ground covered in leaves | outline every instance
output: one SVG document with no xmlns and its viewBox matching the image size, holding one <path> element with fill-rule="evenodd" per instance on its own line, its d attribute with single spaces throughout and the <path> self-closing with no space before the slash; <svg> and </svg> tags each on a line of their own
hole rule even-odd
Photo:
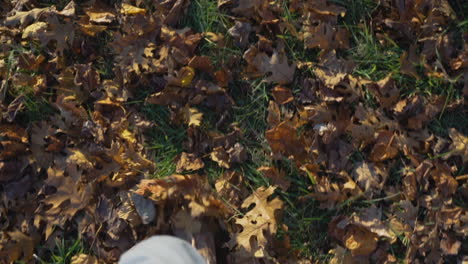
<svg viewBox="0 0 468 264">
<path fill-rule="evenodd" d="M 210 263 L 459 263 L 467 261 L 468 210 L 468 120 L 466 99 L 468 95 L 468 2 L 460 0 L 217 0 L 89 0 L 0 0 L 0 263 L 113 263 L 135 243 L 155 234 L 172 234 L 190 241 Z"/>
</svg>

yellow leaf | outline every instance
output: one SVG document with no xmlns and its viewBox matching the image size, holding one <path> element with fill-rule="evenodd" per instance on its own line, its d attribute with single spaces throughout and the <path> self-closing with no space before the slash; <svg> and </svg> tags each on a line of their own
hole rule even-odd
<svg viewBox="0 0 468 264">
<path fill-rule="evenodd" d="M 195 75 L 195 71 L 194 70 L 192 67 L 186 66 L 188 67 L 184 67 L 179 71 L 179 75 L 181 86 L 186 87 L 188 87 L 191 83 Z"/>
<path fill-rule="evenodd" d="M 140 8 L 127 4 L 123 3 L 122 6 L 121 13 L 125 14 L 126 15 L 130 15 L 145 14 L 147 10 Z"/>
<path fill-rule="evenodd" d="M 71 264 L 97 264 L 99 263 L 97 258 L 93 256 L 81 253 L 81 254 L 73 256 L 71 260 Z"/>
<path fill-rule="evenodd" d="M 128 131 L 130 130 L 124 129 L 126 130 L 123 130 L 120 136 L 124 139 L 128 141 L 130 143 L 135 143 L 136 141 L 135 137 L 132 132 Z"/>
<path fill-rule="evenodd" d="M 191 108 L 187 106 L 186 105 L 183 109 L 183 112 L 184 118 L 188 124 L 189 125 L 200 126 L 202 121 L 203 113 L 201 113 L 195 108 Z"/>
<path fill-rule="evenodd" d="M 22 38 L 24 39 L 29 37 L 33 38 L 37 38 L 37 33 L 41 31 L 45 31 L 47 28 L 47 23 L 43 22 L 36 22 L 26 27 L 24 31 L 23 30 Z"/>
</svg>

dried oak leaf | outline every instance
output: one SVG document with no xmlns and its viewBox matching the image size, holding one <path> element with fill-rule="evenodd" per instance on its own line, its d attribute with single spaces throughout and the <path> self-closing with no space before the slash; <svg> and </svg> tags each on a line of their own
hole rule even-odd
<svg viewBox="0 0 468 264">
<path fill-rule="evenodd" d="M 353 256 L 368 256 L 377 249 L 379 238 L 383 237 L 389 239 L 392 243 L 396 241 L 396 236 L 391 232 L 389 227 L 385 223 L 381 221 L 381 210 L 374 207 L 369 207 L 361 210 L 350 217 L 344 216 L 340 216 L 336 217 L 330 222 L 328 231 L 330 236 L 343 243 L 351 252 Z"/>
<path fill-rule="evenodd" d="M 141 74 L 143 71 L 148 72 L 152 72 L 156 70 L 155 67 L 157 64 L 153 56 L 156 49 L 156 45 L 148 39 L 142 38 L 138 36 L 132 35 L 127 35 L 123 36 L 120 34 L 116 34 L 115 39 L 111 44 L 117 55 L 116 60 L 125 72 L 134 72 L 137 74 Z"/>
<path fill-rule="evenodd" d="M 266 53 L 262 52 L 258 53 L 253 59 L 252 64 L 258 71 L 264 75 L 268 75 L 265 79 L 265 81 L 270 82 L 281 84 L 287 84 L 293 81 L 296 65 L 296 63 L 289 64 L 285 53 L 274 50 L 273 54 L 270 58 Z"/>
<path fill-rule="evenodd" d="M 328 23 L 320 21 L 317 26 L 314 26 L 315 23 L 304 24 L 302 30 L 303 32 L 301 37 L 304 41 L 304 46 L 310 49 L 315 48 L 319 48 L 325 50 L 340 48 L 348 48 L 349 44 L 349 32 L 345 29 L 334 26 Z"/>
<path fill-rule="evenodd" d="M 341 82 L 345 79 L 352 70 L 353 66 L 351 62 L 346 60 L 337 58 L 336 50 L 332 50 L 320 56 L 320 63 L 314 67 L 314 72 L 317 77 L 324 83 L 326 87 L 332 89 Z"/>
<path fill-rule="evenodd" d="M 396 143 L 395 136 L 395 132 L 385 131 L 378 132 L 377 141 L 373 147 L 369 156 L 369 159 L 374 162 L 380 162 L 389 159 L 395 158 L 398 154 L 398 149 Z"/>
<path fill-rule="evenodd" d="M 372 198 L 376 194 L 380 193 L 385 183 L 388 176 L 388 173 L 373 163 L 369 163 L 364 161 L 363 162 L 357 163 L 354 170 L 354 179 L 364 191 L 369 198 Z"/>
<path fill-rule="evenodd" d="M 244 48 L 247 46 L 249 39 L 249 35 L 252 30 L 252 27 L 250 23 L 246 22 L 239 21 L 235 21 L 235 22 L 234 26 L 229 29 L 228 32 L 234 39 L 234 44 L 240 48 Z"/>
<path fill-rule="evenodd" d="M 274 99 L 277 103 L 281 105 L 289 103 L 293 101 L 294 99 L 292 92 L 290 89 L 282 86 L 275 86 L 272 90 L 272 95 Z"/>
<path fill-rule="evenodd" d="M 198 170 L 204 167 L 204 164 L 201 158 L 197 157 L 195 154 L 191 153 L 182 152 L 182 153 L 179 158 L 176 165 L 176 173 L 180 173 L 184 171 L 191 171 Z"/>
<path fill-rule="evenodd" d="M 347 230 L 343 238 L 345 246 L 350 250 L 353 256 L 363 255 L 364 256 L 370 255 L 377 247 L 378 238 L 376 234 L 373 233 L 367 229 L 356 225 L 351 225 Z"/>
<path fill-rule="evenodd" d="M 454 128 L 450 128 L 449 131 L 449 136 L 452 140 L 452 144 L 450 150 L 450 154 L 449 152 L 448 156 L 458 155 L 461 156 L 463 163 L 467 163 L 468 161 L 468 137 L 465 136 Z"/>
<path fill-rule="evenodd" d="M 244 177 L 240 172 L 234 171 L 226 171 L 222 176 L 218 178 L 215 184 L 215 188 L 218 194 L 236 208 L 237 208 L 241 205 L 242 201 L 248 195 L 248 191 L 243 185 L 244 181 Z"/>
<path fill-rule="evenodd" d="M 279 153 L 283 154 L 287 157 L 292 157 L 298 161 L 303 161 L 307 159 L 307 154 L 304 143 L 303 138 L 297 136 L 297 132 L 295 128 L 289 125 L 285 122 L 282 122 L 270 130 L 266 131 L 266 138 L 271 148 L 273 153 Z"/>
<path fill-rule="evenodd" d="M 137 189 L 135 193 L 142 195 L 151 199 L 157 203 L 165 203 L 166 200 L 174 199 L 178 197 L 189 197 L 193 196 L 195 192 L 201 192 L 206 189 L 204 181 L 200 179 L 200 176 L 195 174 L 185 175 L 179 175 L 175 174 L 170 176 L 163 179 L 145 179 L 140 182 Z"/>
<path fill-rule="evenodd" d="M 82 253 L 72 257 L 71 262 L 71 264 L 99 264 L 99 262 L 97 258 L 93 256 Z"/>
<path fill-rule="evenodd" d="M 199 110 L 193 107 L 189 107 L 187 104 L 182 110 L 183 117 L 186 123 L 190 126 L 200 126 L 202 121 L 203 115 Z"/>
<path fill-rule="evenodd" d="M 287 191 L 291 183 L 290 182 L 286 177 L 285 172 L 276 168 L 277 167 L 266 167 L 262 166 L 256 170 L 263 174 L 263 176 L 270 179 L 274 185 L 276 185 L 284 191 Z"/>
<path fill-rule="evenodd" d="M 439 162 L 431 172 L 431 175 L 437 187 L 437 188 L 442 195 L 446 197 L 450 197 L 457 191 L 458 183 L 456 179 L 451 175 L 451 171 L 449 166 L 445 164 L 439 164 Z"/>
<path fill-rule="evenodd" d="M 6 232 L 7 238 L 1 239 L 0 244 L 0 263 L 14 263 L 19 260 L 22 260 L 27 262 L 31 260 L 33 256 L 34 250 L 34 242 L 32 238 L 26 235 L 18 230 L 10 232 Z"/>
<path fill-rule="evenodd" d="M 5 19 L 5 25 L 8 26 L 17 26 L 24 27 L 25 25 L 30 23 L 36 20 L 43 14 L 48 14 L 55 13 L 56 11 L 55 7 L 48 7 L 44 8 L 35 8 L 31 10 L 27 11 L 16 11 L 15 15 L 10 16 Z"/>
<path fill-rule="evenodd" d="M 125 15 L 132 15 L 145 14 L 146 12 L 146 10 L 142 8 L 140 8 L 130 5 L 131 4 L 122 3 L 121 9 L 120 12 Z"/>
<path fill-rule="evenodd" d="M 419 62 L 419 57 L 416 53 L 416 47 L 415 45 L 411 45 L 408 53 L 406 50 L 400 57 L 400 69 L 401 73 L 408 75 L 418 80 L 420 79 L 420 77 L 417 72 L 416 67 Z"/>
<path fill-rule="evenodd" d="M 440 246 L 443 254 L 446 255 L 458 255 L 460 249 L 462 244 L 461 241 L 458 240 L 453 236 L 446 233 L 444 233 L 443 236 L 442 240 L 440 242 Z"/>
<path fill-rule="evenodd" d="M 53 205 L 45 213 L 47 221 L 46 239 L 51 235 L 53 226 L 57 225 L 62 227 L 67 220 L 71 220 L 78 211 L 86 207 L 92 197 L 93 188 L 91 184 L 80 183 L 78 176 L 81 172 L 78 172 L 74 166 L 70 166 L 68 172 L 71 176 L 65 176 L 64 171 L 56 168 L 52 168 L 47 169 L 48 175 L 45 185 L 56 187 L 56 192 L 46 197 L 43 201 L 46 204 Z"/>
<path fill-rule="evenodd" d="M 242 227 L 242 231 L 234 234 L 228 244 L 231 249 L 237 245 L 251 254 L 254 255 L 263 251 L 267 245 L 269 240 L 267 236 L 276 234 L 278 217 L 276 211 L 283 209 L 283 202 L 277 197 L 269 201 L 268 198 L 275 192 L 275 187 L 270 186 L 269 188 L 263 187 L 259 188 L 242 203 L 242 208 L 249 208 L 253 205 L 255 206 L 241 218 L 236 218 L 236 223 Z"/>
<path fill-rule="evenodd" d="M 379 102 L 383 108 L 389 108 L 393 107 L 398 100 L 400 96 L 399 90 L 396 86 L 395 81 L 391 77 L 391 73 L 384 78 L 374 83 L 374 82 L 370 83 L 367 87 L 372 92 Z"/>
<path fill-rule="evenodd" d="M 116 16 L 111 8 L 99 5 L 99 2 L 96 2 L 95 5 L 89 8 L 85 9 L 85 14 L 89 17 L 89 21 L 94 23 L 103 24 L 107 24 L 111 23 L 115 20 Z"/>
<path fill-rule="evenodd" d="M 221 167 L 229 169 L 230 167 L 229 155 L 224 148 L 225 147 L 220 146 L 215 148 L 214 148 L 210 155 L 211 159 L 215 162 Z"/>
<path fill-rule="evenodd" d="M 311 197 L 319 201 L 320 203 L 320 208 L 334 209 L 337 204 L 344 202 L 347 198 L 346 194 L 341 190 L 339 185 L 335 182 L 331 182 L 331 180 L 327 177 L 322 177 L 315 175 L 310 174 L 316 182 L 313 186 L 313 192 L 307 195 L 300 197 L 301 201 L 307 199 Z"/>
</svg>

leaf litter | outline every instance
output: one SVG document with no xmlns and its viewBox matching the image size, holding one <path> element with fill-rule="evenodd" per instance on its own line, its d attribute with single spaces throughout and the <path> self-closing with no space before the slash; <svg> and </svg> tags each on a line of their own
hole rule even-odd
<svg viewBox="0 0 468 264">
<path fill-rule="evenodd" d="M 197 1 L 70 1 L 61 9 L 53 5 L 45 7 L 41 0 L 2 2 L 0 9 L 0 151 L 1 212 L 0 263 L 11 263 L 46 258 L 48 253 L 41 245 L 53 246 L 54 239 L 78 235 L 90 251 L 73 256 L 71 263 L 111 263 L 137 242 L 156 234 L 172 234 L 190 241 L 210 263 L 315 263 L 321 261 L 291 245 L 290 227 L 281 219 L 288 207 L 295 207 L 312 200 L 330 216 L 326 244 L 315 250 L 328 257 L 329 263 L 423 263 L 466 262 L 467 206 L 467 126 L 445 128 L 446 136 L 436 134 L 430 129 L 432 122 L 448 112 L 466 113 L 466 97 L 468 93 L 467 33 L 459 26 L 464 17 L 451 6 L 455 1 L 413 1 L 381 0 L 372 12 L 369 20 L 359 22 L 372 24 L 379 46 L 400 46 L 399 69 L 378 80 L 356 73 L 358 63 L 345 51 L 353 48 L 353 27 L 345 24 L 352 7 L 337 1 L 217 1 L 218 12 L 228 15 L 229 25 L 224 32 L 198 32 L 182 23 L 190 5 Z M 254 160 L 243 124 L 234 123 L 233 110 L 239 103 L 236 85 L 251 93 L 255 79 L 268 86 L 267 116 L 259 116 L 269 127 L 263 134 L 266 146 L 261 153 L 270 163 L 255 165 L 256 173 L 264 178 L 268 186 L 256 186 L 241 167 Z M 148 105 L 158 105 L 168 110 L 171 125 L 183 128 L 187 135 L 174 161 L 176 174 L 152 178 L 159 165 L 151 159 L 149 129 L 159 125 L 158 120 L 149 120 L 142 109 Z M 439 79 L 445 91 L 434 93 L 417 90 L 408 93 L 400 81 L 406 78 L 417 81 Z M 44 98 L 54 110 L 42 120 L 28 120 L 31 98 Z M 285 194 L 297 191 L 297 183 L 279 163 L 283 160 L 290 160 L 308 189 L 291 202 Z M 234 55 L 216 62 L 200 50 L 206 42 L 214 43 L 217 49 L 240 49 L 242 56 Z M 292 57 L 290 38 L 318 55 L 312 58 Z M 102 62 L 111 58 L 112 79 L 102 74 Z M 214 180 L 207 175 L 211 167 L 220 171 Z M 112 38 L 101 44 L 105 35 Z M 101 53 L 104 45 L 109 54 Z"/>
</svg>

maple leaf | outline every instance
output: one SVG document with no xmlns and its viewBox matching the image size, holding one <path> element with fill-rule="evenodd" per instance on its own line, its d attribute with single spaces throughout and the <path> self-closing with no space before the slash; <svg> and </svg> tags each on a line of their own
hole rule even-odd
<svg viewBox="0 0 468 264">
<path fill-rule="evenodd" d="M 265 248 L 268 243 L 268 236 L 276 234 L 277 228 L 277 218 L 276 211 L 282 209 L 283 203 L 279 198 L 275 198 L 269 201 L 268 199 L 274 192 L 276 188 L 271 186 L 269 187 L 259 187 L 253 194 L 246 198 L 242 204 L 241 208 L 248 208 L 254 204 L 255 205 L 252 210 L 248 211 L 242 218 L 237 218 L 235 223 L 242 227 L 242 231 L 233 235 L 228 244 L 232 249 L 235 245 L 238 245 L 253 255 L 260 254 Z M 257 244 L 252 244 L 253 239 Z"/>
</svg>

